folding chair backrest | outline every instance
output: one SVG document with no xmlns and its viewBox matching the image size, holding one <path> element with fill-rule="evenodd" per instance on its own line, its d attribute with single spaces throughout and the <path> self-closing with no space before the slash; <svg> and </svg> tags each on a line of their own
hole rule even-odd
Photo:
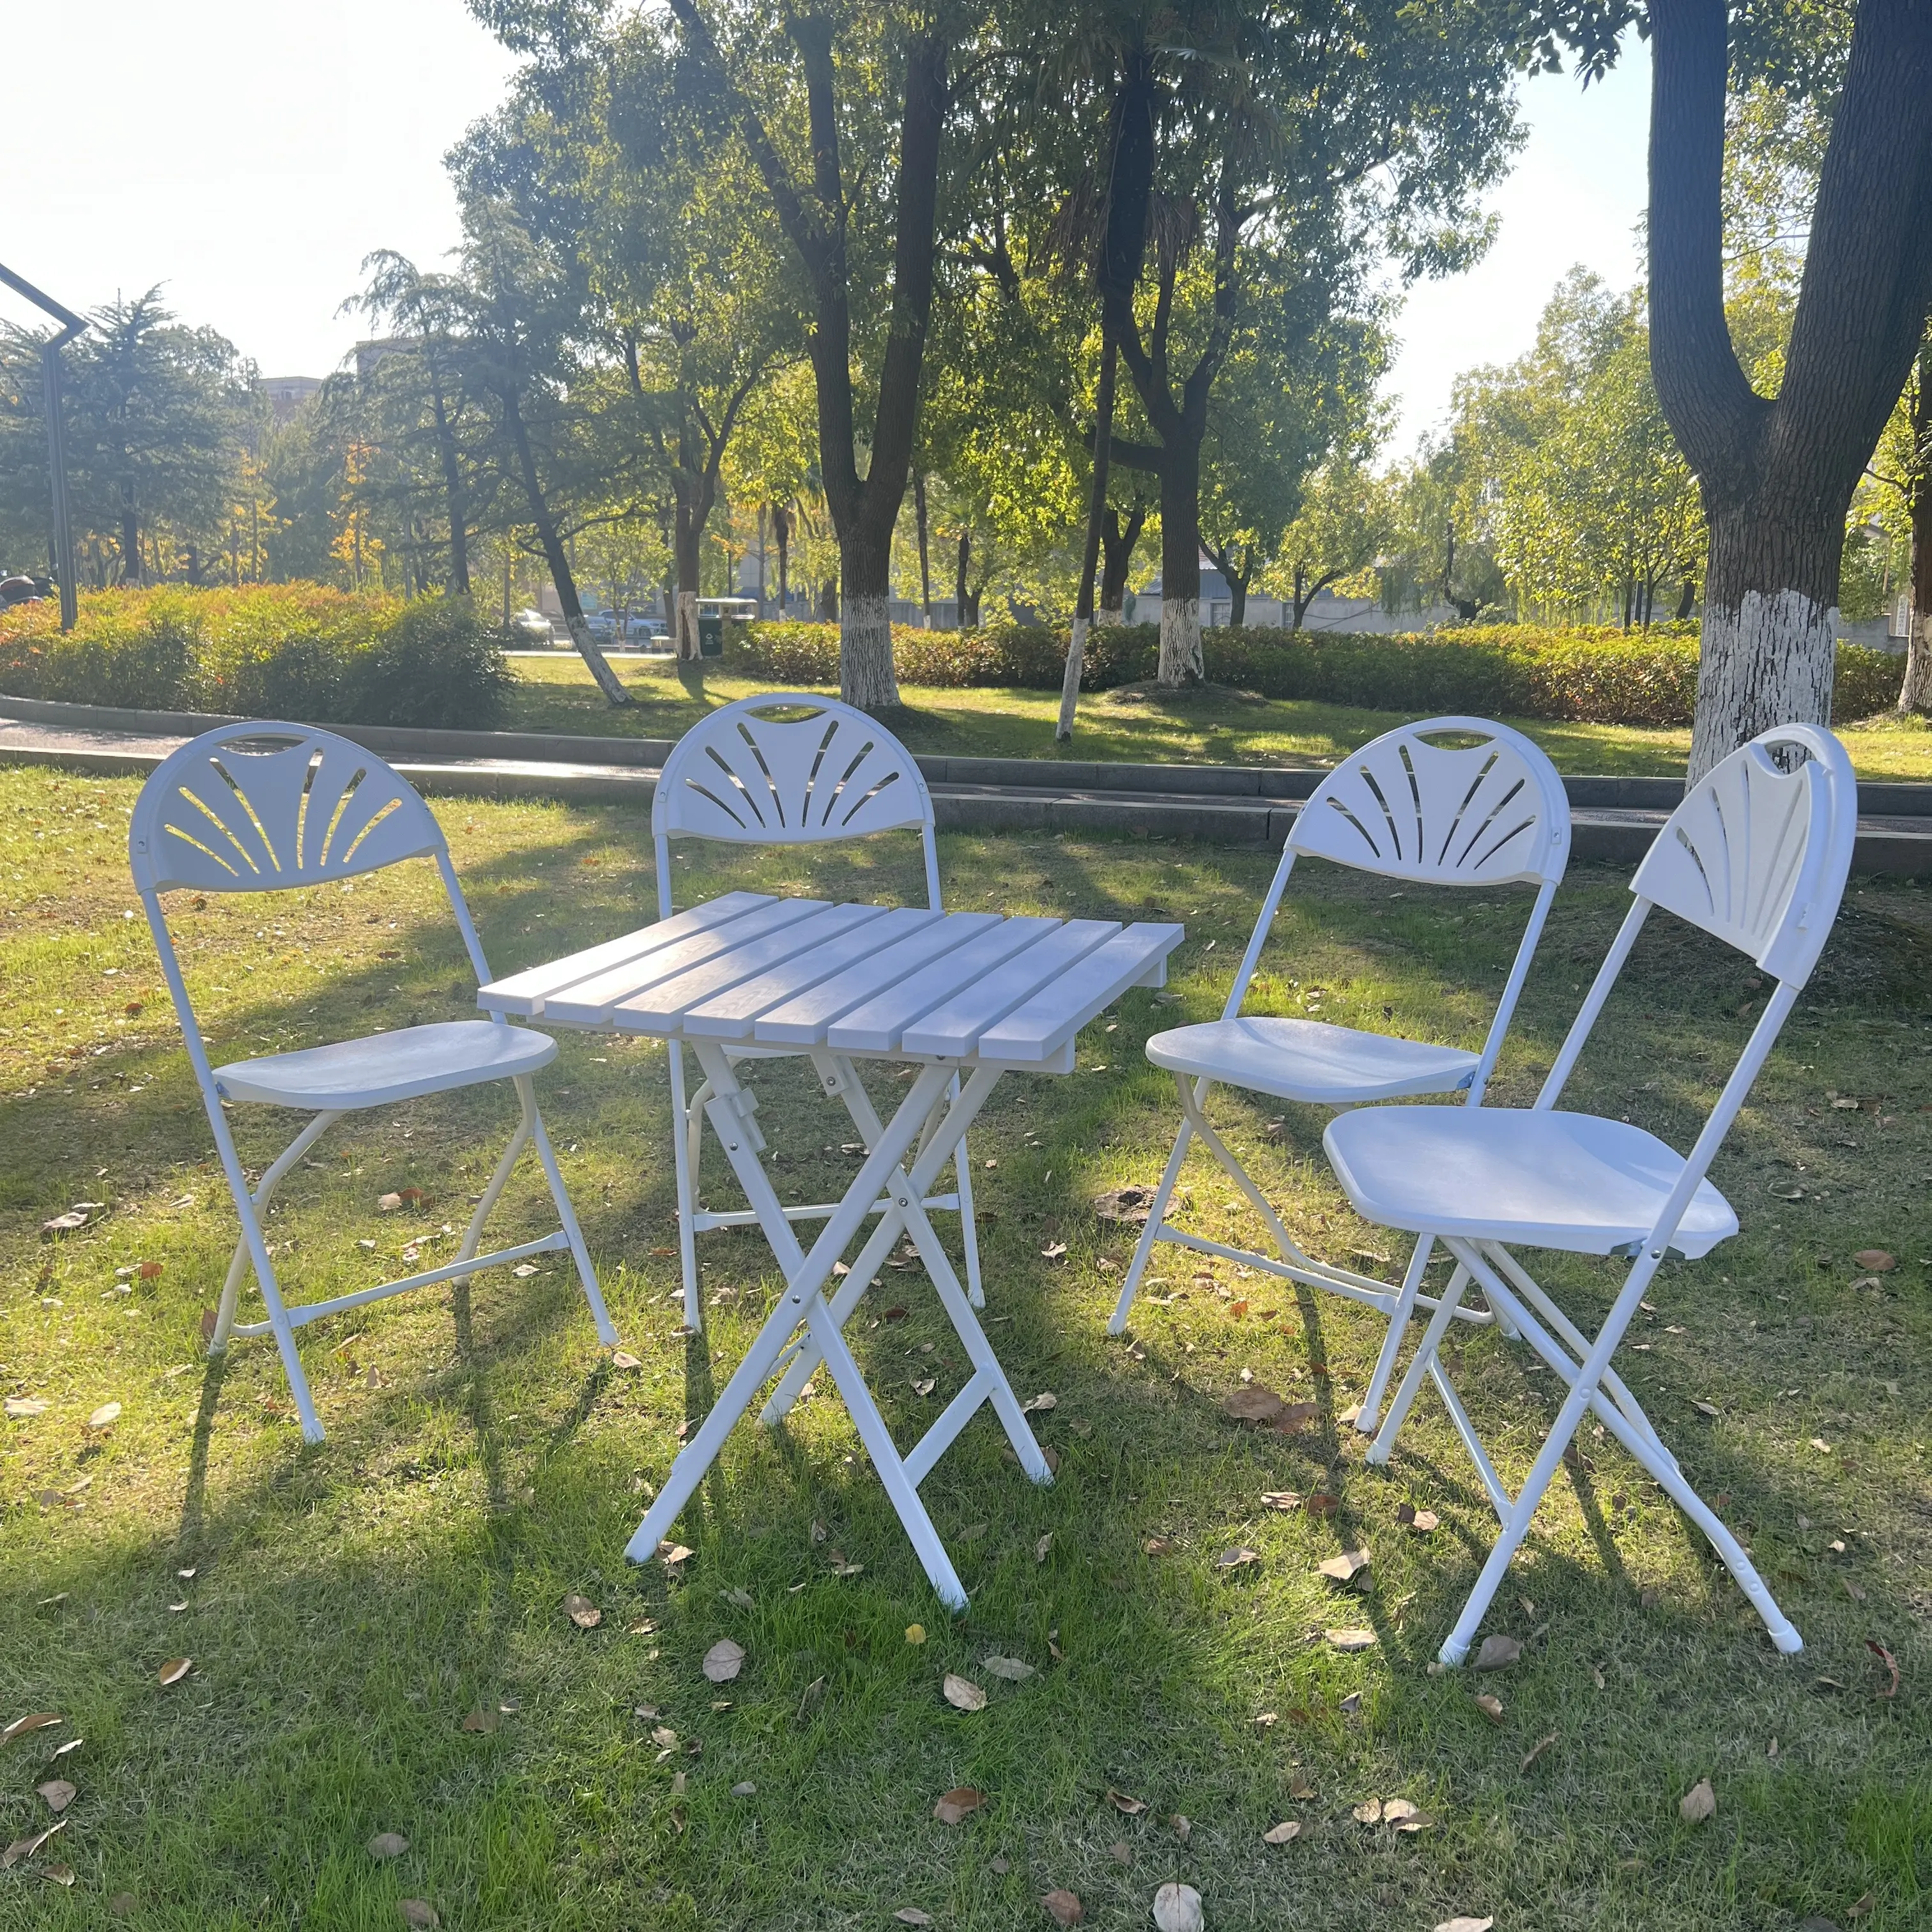
<svg viewBox="0 0 1932 1932">
<path fill-rule="evenodd" d="M 1730 754 L 1693 788 L 1659 833 L 1632 880 L 1633 903 L 1534 1104 L 1538 1111 L 1554 1108 L 1652 905 L 1661 905 L 1749 956 L 1778 982 L 1698 1138 L 1650 1241 L 1660 1252 L 1736 1116 L 1816 962 L 1835 919 L 1853 853 L 1857 818 L 1857 782 L 1844 747 L 1828 729 L 1806 724 L 1774 727 Z"/>
<path fill-rule="evenodd" d="M 1427 720 L 1385 733 L 1340 762 L 1298 812 L 1224 1009 L 1225 1020 L 1238 1017 L 1296 858 L 1316 855 L 1356 869 L 1432 884 L 1486 887 L 1522 880 L 1540 887 L 1466 1097 L 1478 1105 L 1497 1059 L 1556 886 L 1567 868 L 1570 827 L 1568 798 L 1556 768 L 1538 747 L 1514 729 L 1490 722 L 1456 716 Z M 1436 736 L 1475 740 L 1474 744 L 1436 745 Z"/>
<path fill-rule="evenodd" d="M 334 734 L 301 726 L 250 723 L 220 728 L 177 748 L 152 772 L 138 800 L 130 828 L 130 860 L 137 886 L 155 892 L 184 886 L 204 891 L 279 890 L 350 878 L 415 856 L 442 852 L 443 836 L 419 795 L 380 758 Z"/>
<path fill-rule="evenodd" d="M 1729 755 L 1688 794 L 1639 867 L 1630 889 L 1638 898 L 1661 905 L 1751 956 L 1760 968 L 1780 980 L 1801 986 L 1808 979 L 1835 918 L 1856 836 L 1856 788 L 1848 757 L 1837 736 L 1819 727 L 1792 726 L 1766 734 Z M 1808 755 L 1793 769 L 1782 770 L 1771 754 L 1778 748 L 1802 749 Z"/>
<path fill-rule="evenodd" d="M 651 827 L 657 849 L 661 916 L 671 912 L 668 839 L 679 834 L 743 844 L 795 844 L 849 838 L 896 829 L 917 829 L 922 836 L 930 904 L 940 905 L 932 799 L 915 760 L 892 734 L 863 712 L 839 700 L 810 694 L 780 692 L 740 700 L 710 714 L 682 735 L 665 761 L 654 795 Z"/>
<path fill-rule="evenodd" d="M 176 748 L 150 775 L 136 804 L 130 828 L 130 865 L 198 1076 L 208 1075 L 206 1058 L 158 895 L 180 886 L 208 892 L 286 890 L 344 880 L 419 855 L 434 857 L 479 985 L 490 976 L 439 824 L 419 794 L 382 759 L 345 739 L 310 726 L 250 722 L 217 728 Z"/>
<path fill-rule="evenodd" d="M 1288 842 L 1292 850 L 1384 875 L 1450 885 L 1560 882 L 1568 862 L 1570 816 L 1564 787 L 1549 758 L 1532 742 L 1507 727 L 1471 718 L 1444 716 L 1388 732 L 1340 761 L 1298 813 Z M 1429 740 L 1442 736 L 1478 739 L 1474 745 L 1444 746 Z"/>
</svg>

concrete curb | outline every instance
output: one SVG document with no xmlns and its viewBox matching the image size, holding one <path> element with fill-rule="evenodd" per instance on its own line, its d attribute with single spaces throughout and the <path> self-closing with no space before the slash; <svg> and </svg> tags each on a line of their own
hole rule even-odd
<svg viewBox="0 0 1932 1932">
<path fill-rule="evenodd" d="M 1280 848 L 1304 800 L 1324 774 L 1322 770 L 939 758 L 922 759 L 941 830 L 975 832 L 1082 832 Z M 673 741 L 354 727 L 331 728 L 386 758 L 422 791 L 444 796 L 624 804 L 647 812 L 662 760 Z M 123 738 L 118 745 L 0 743 L 0 760 L 106 775 L 145 776 L 172 747 L 124 742 L 143 733 L 175 741 L 233 720 L 197 714 L 168 713 L 0 698 L 0 719 Z M 1586 777 L 1565 781 L 1572 803 L 1572 854 L 1576 860 L 1634 866 L 1683 791 L 1672 778 Z M 1932 785 L 1861 784 L 1862 818 L 1853 867 L 1864 874 L 1932 878 Z"/>
</svg>

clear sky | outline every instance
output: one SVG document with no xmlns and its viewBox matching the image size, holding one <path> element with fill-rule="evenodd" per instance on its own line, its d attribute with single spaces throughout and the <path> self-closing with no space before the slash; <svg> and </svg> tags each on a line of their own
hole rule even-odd
<svg viewBox="0 0 1932 1932">
<path fill-rule="evenodd" d="M 433 267 L 457 240 L 457 215 L 442 156 L 469 123 L 499 100 L 512 62 L 456 0 L 196 1 L 165 8 L 147 0 L 72 0 L 11 9 L 7 50 L 15 82 L 0 118 L 0 260 L 69 305 L 83 308 L 159 284 L 183 320 L 217 326 L 269 376 L 328 374 L 362 331 L 336 309 L 358 285 L 363 256 L 386 246 Z M 1403 346 L 1388 386 L 1400 408 L 1392 452 L 1404 452 L 1445 412 L 1454 374 L 1474 363 L 1507 360 L 1528 345 L 1542 305 L 1562 274 L 1580 261 L 1622 287 L 1638 272 L 1634 227 L 1642 206 L 1648 64 L 1641 43 L 1607 83 L 1583 91 L 1572 76 L 1543 76 L 1526 87 L 1529 139 L 1514 172 L 1493 195 L 1501 233 L 1486 259 L 1468 274 L 1414 291 L 1397 326 Z M 27 321 L 28 306 L 0 289 L 0 315 Z"/>
</svg>

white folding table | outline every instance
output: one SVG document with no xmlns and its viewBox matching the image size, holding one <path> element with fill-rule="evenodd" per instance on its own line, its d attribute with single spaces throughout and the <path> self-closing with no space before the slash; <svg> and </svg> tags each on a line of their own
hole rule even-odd
<svg viewBox="0 0 1932 1932">
<path fill-rule="evenodd" d="M 922 1204 L 940 1170 L 1004 1072 L 1071 1072 L 1077 1033 L 1131 986 L 1162 984 L 1167 958 L 1184 936 L 1180 926 L 892 908 L 733 892 L 620 938 L 482 987 L 478 1000 L 484 1010 L 570 1028 L 633 1032 L 683 1042 L 695 1052 L 711 1090 L 705 1109 L 787 1280 L 787 1288 L 702 1426 L 683 1449 L 626 1553 L 639 1563 L 655 1554 L 737 1421 L 775 1372 L 780 1378 L 760 1418 L 767 1425 L 782 1418 L 822 1360 L 832 1376 L 937 1593 L 954 1610 L 964 1607 L 964 1592 L 917 1492 L 919 1484 L 983 1402 L 991 1402 L 1030 1478 L 1049 1482 L 1048 1468 Z M 964 1385 L 909 1454 L 898 1454 L 841 1330 L 902 1231 L 916 1246 L 973 1369 Z M 756 1099 L 736 1078 L 734 1057 L 764 1045 L 808 1054 L 825 1093 L 846 1105 L 868 1150 L 857 1174 L 807 1252 L 761 1164 Z M 920 1069 L 889 1122 L 880 1121 L 856 1070 L 866 1058 L 914 1061 Z M 874 1214 L 879 1220 L 835 1294 L 824 1291 L 847 1247 Z"/>
</svg>

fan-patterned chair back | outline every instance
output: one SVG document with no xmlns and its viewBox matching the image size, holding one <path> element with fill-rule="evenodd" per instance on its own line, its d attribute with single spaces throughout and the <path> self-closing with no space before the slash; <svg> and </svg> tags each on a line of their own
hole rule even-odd
<svg viewBox="0 0 1932 1932">
<path fill-rule="evenodd" d="M 1760 968 L 1784 982 L 1802 986 L 1808 978 L 1835 917 L 1856 830 L 1856 784 L 1846 753 L 1835 735 L 1819 726 L 1792 725 L 1768 732 L 1730 754 L 1689 792 L 1647 854 L 1631 882 L 1634 895 L 1665 908 L 1750 956 Z M 1781 769 L 1773 754 L 1796 749 L 1807 754 L 1790 770 Z"/>
<path fill-rule="evenodd" d="M 346 878 L 412 856 L 443 854 L 442 834 L 419 795 L 380 758 L 334 734 L 298 726 L 250 722 L 214 730 L 176 749 L 152 773 L 138 801 L 130 826 L 130 859 L 136 886 L 149 892 L 187 886 L 204 891 L 281 890 Z"/>
<path fill-rule="evenodd" d="M 1444 716 L 1386 733 L 1339 762 L 1299 812 L 1288 842 L 1290 850 L 1388 876 L 1458 885 L 1561 881 L 1569 854 L 1570 814 L 1567 796 L 1548 758 L 1522 735 L 1487 720 Z M 1430 740 L 1440 736 L 1477 739 L 1475 744 L 1441 745 Z"/>
<path fill-rule="evenodd" d="M 708 716 L 683 734 L 667 759 L 658 782 L 652 805 L 652 832 L 658 852 L 661 915 L 671 912 L 668 839 L 679 834 L 745 844 L 792 844 L 843 839 L 898 829 L 917 829 L 922 835 L 930 903 L 940 904 L 932 796 L 915 760 L 892 734 L 863 712 L 837 700 L 810 694 L 777 693 L 738 700 Z"/>
</svg>

